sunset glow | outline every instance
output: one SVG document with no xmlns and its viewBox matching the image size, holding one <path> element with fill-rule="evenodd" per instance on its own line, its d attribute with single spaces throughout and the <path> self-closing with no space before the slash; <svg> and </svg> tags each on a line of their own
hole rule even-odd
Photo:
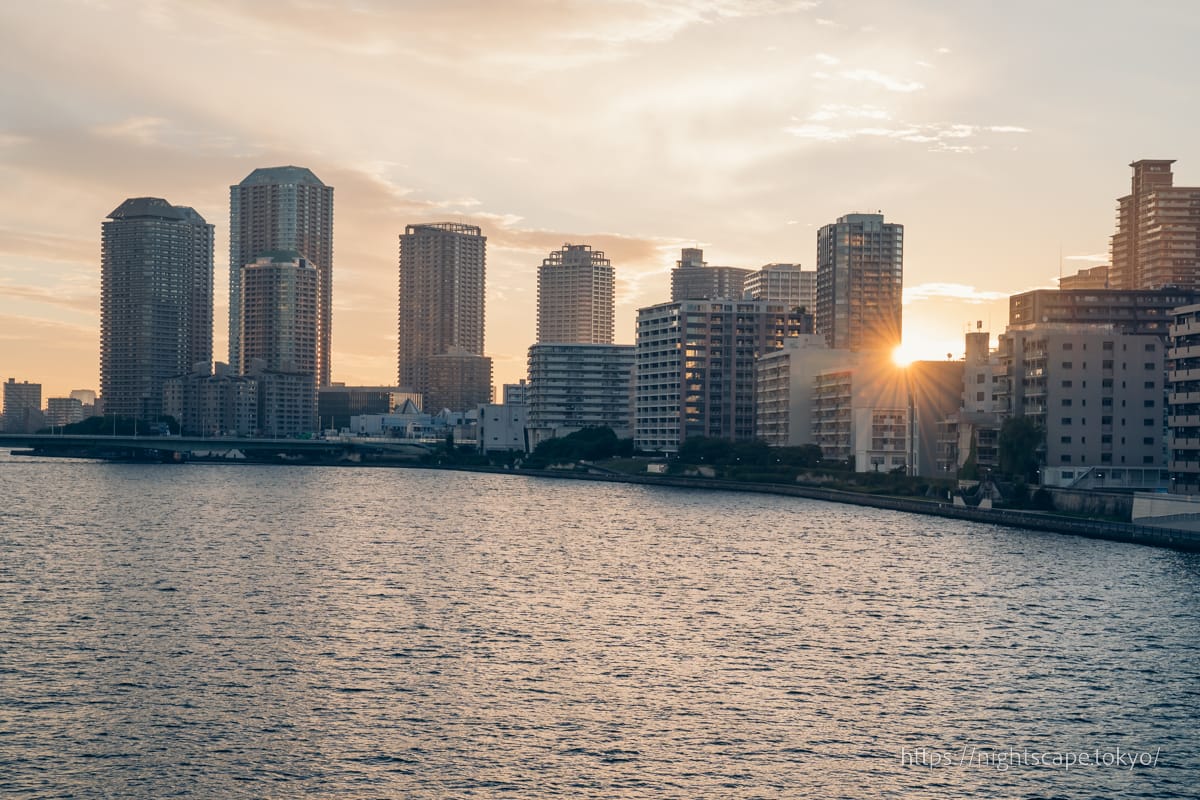
<svg viewBox="0 0 1200 800">
<path fill-rule="evenodd" d="M 1115 198 L 1128 188 L 1128 162 L 1139 157 L 1179 157 L 1178 184 L 1200 184 L 1193 134 L 1200 111 L 1133 88 L 1158 85 L 1158 75 L 1187 73 L 1192 50 L 1180 3 L 1153 4 L 1132 14 L 1117 4 L 1088 7 L 1091 29 L 1121 31 L 1120 65 L 1077 30 L 1077 8 L 1019 2 L 954 8 L 935 3 L 669 2 L 355 3 L 352 10 L 303 2 L 79 3 L 6 3 L 0 13 L 0 69 L 4 70 L 0 163 L 7 186 L 0 208 L 0 375 L 41 381 L 45 397 L 98 386 L 100 222 L 127 197 L 153 196 L 193 207 L 216 227 L 215 354 L 226 352 L 229 188 L 258 166 L 306 165 L 335 190 L 332 380 L 379 385 L 395 381 L 397 237 L 409 223 L 453 221 L 479 225 L 488 239 L 485 350 L 495 361 L 495 385 L 523 378 L 534 327 L 536 265 L 565 243 L 586 243 L 611 257 L 616 275 L 616 341 L 633 343 L 636 309 L 669 298 L 669 273 L 681 247 L 702 246 L 710 263 L 752 268 L 779 261 L 816 267 L 816 230 L 844 213 L 880 211 L 906 228 L 904 329 L 938 345 L 921 357 L 961 356 L 963 321 L 983 319 L 995 336 L 1007 322 L 1007 295 L 1054 284 L 1059 274 L 1106 261 Z M 1080 148 L 1077 124 L 1099 114 L 1107 120 Z M 301 108 L 304 124 L 284 124 Z"/>
</svg>

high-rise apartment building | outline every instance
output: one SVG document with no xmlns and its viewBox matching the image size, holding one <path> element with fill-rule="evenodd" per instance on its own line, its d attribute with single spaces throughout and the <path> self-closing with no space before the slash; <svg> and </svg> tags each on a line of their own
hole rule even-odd
<svg viewBox="0 0 1200 800">
<path fill-rule="evenodd" d="M 240 183 L 230 187 L 230 282 L 229 362 L 235 373 L 244 374 L 249 366 L 241 362 L 240 328 L 243 297 L 240 269 L 263 254 L 280 251 L 296 252 L 315 268 L 319 279 L 317 308 L 318 326 L 316 378 L 319 386 L 329 385 L 332 307 L 333 188 L 325 185 L 309 169 L 293 166 L 256 169 Z"/>
<path fill-rule="evenodd" d="M 698 248 L 684 248 L 681 252 L 681 256 L 671 274 L 672 303 L 687 300 L 714 300 L 718 299 L 741 300 L 744 293 L 744 282 L 751 272 L 747 269 L 724 266 L 709 266 L 703 259 L 703 250 Z"/>
<path fill-rule="evenodd" d="M 1118 199 L 1117 230 L 1111 239 L 1111 265 L 1109 281 L 1113 289 L 1156 289 L 1169 286 L 1185 289 L 1200 289 L 1200 187 L 1173 187 L 1172 160 L 1143 160 L 1129 164 L 1133 171 L 1130 194 Z"/>
<path fill-rule="evenodd" d="M 549 254 L 538 270 L 537 299 L 537 343 L 575 343 L 612 344 L 614 336 L 614 274 L 611 262 L 602 251 L 593 251 L 589 245 L 565 244 L 562 249 Z"/>
<path fill-rule="evenodd" d="M 320 276 L 316 266 L 294 251 L 278 251 L 263 254 L 241 268 L 241 322 L 239 333 L 241 372 L 255 376 L 258 382 L 259 424 L 266 435 L 286 436 L 316 431 L 317 387 L 316 378 L 319 367 Z"/>
<path fill-rule="evenodd" d="M 239 330 L 240 360 L 243 374 L 251 373 L 255 361 L 260 360 L 264 369 L 310 374 L 316 377 L 318 366 L 319 338 L 319 273 L 312 263 L 295 252 L 279 251 L 258 256 L 255 260 L 242 267 L 241 288 L 243 300 Z"/>
<path fill-rule="evenodd" d="M 853 350 L 891 350 L 900 344 L 902 328 L 903 250 L 903 224 L 885 223 L 883 214 L 849 214 L 818 230 L 816 309 L 816 331 L 823 335 L 831 348 Z"/>
<path fill-rule="evenodd" d="M 799 264 L 779 263 L 771 263 L 748 275 L 744 283 L 744 293 L 751 299 L 785 303 L 796 308 L 803 308 L 810 313 L 815 313 L 816 287 L 816 270 L 803 270 Z"/>
<path fill-rule="evenodd" d="M 41 404 L 42 384 L 25 381 L 18 383 L 10 377 L 4 385 L 3 400 L 3 430 L 12 433 L 34 433 L 42 424 Z"/>
<path fill-rule="evenodd" d="M 638 310 L 635 370 L 635 444 L 643 449 L 673 452 L 688 437 L 701 436 L 746 440 L 755 438 L 755 359 L 780 348 L 787 337 L 812 332 L 805 323 L 812 320 L 781 303 L 761 301 L 686 301 L 658 304 Z"/>
<path fill-rule="evenodd" d="M 102 226 L 101 271 L 101 390 L 106 414 L 152 420 L 162 413 L 162 383 L 169 377 L 189 372 L 195 364 L 212 361 L 213 227 L 191 208 L 172 205 L 160 198 L 129 198 L 110 214 Z"/>
<path fill-rule="evenodd" d="M 483 355 L 484 345 L 486 240 L 478 226 L 449 222 L 409 225 L 400 237 L 398 339 L 398 385 L 426 396 L 425 409 L 436 414 L 442 402 L 462 403 L 480 398 L 487 403 L 491 395 L 491 361 Z"/>
</svg>

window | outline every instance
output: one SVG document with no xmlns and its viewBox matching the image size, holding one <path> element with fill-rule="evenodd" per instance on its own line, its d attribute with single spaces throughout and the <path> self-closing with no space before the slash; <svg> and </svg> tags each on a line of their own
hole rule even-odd
<svg viewBox="0 0 1200 800">
<path fill-rule="evenodd" d="M 1113 405 L 1113 397 L 1102 397 L 1101 399 L 1103 407 L 1111 408 Z"/>
<path fill-rule="evenodd" d="M 1062 454 L 1060 457 L 1060 461 L 1063 463 L 1071 463 L 1071 454 Z"/>
<path fill-rule="evenodd" d="M 1070 426 L 1072 423 L 1072 417 L 1062 417 L 1061 420 L 1061 424 L 1065 426 Z"/>
<path fill-rule="evenodd" d="M 1102 416 L 1101 421 L 1101 425 L 1111 425 L 1113 418 L 1110 416 Z"/>
<path fill-rule="evenodd" d="M 1146 352 L 1156 352 L 1156 344 L 1152 343 L 1147 343 L 1144 348 Z"/>
<path fill-rule="evenodd" d="M 1143 404 L 1145 408 L 1155 408 L 1155 400 L 1151 399 L 1146 399 L 1148 400 L 1144 400 L 1144 404 Z"/>
<path fill-rule="evenodd" d="M 1062 351 L 1069 351 L 1073 350 L 1073 343 L 1069 342 L 1062 343 Z"/>
<path fill-rule="evenodd" d="M 981 373 L 976 375 L 976 383 L 981 384 L 985 382 L 985 375 Z"/>
<path fill-rule="evenodd" d="M 1143 464 L 1153 464 L 1154 460 L 1153 456 L 1148 455 L 1143 457 Z"/>
<path fill-rule="evenodd" d="M 1156 423 L 1155 422 L 1153 418 L 1145 418 L 1143 422 L 1144 426 L 1152 426 Z"/>
<path fill-rule="evenodd" d="M 1107 444 L 1111 445 L 1112 441 L 1112 434 L 1103 434 L 1101 437 L 1101 444 Z"/>
<path fill-rule="evenodd" d="M 1072 436 L 1060 436 L 1060 444 L 1070 444 L 1072 441 Z"/>
<path fill-rule="evenodd" d="M 1111 360 L 1103 360 L 1102 363 L 1102 369 L 1108 370 L 1112 370 L 1114 362 Z"/>
<path fill-rule="evenodd" d="M 1073 367 L 1073 363 L 1069 361 L 1066 361 L 1062 362 L 1062 368 L 1065 369 L 1072 369 Z"/>
<path fill-rule="evenodd" d="M 981 391 L 976 393 L 976 398 L 977 402 L 983 402 L 985 398 L 985 393 Z"/>
<path fill-rule="evenodd" d="M 1064 380 L 1061 382 L 1062 388 L 1072 388 L 1073 384 L 1072 380 Z"/>
<path fill-rule="evenodd" d="M 1107 464 L 1112 463 L 1112 452 L 1106 452 L 1101 454 L 1101 463 Z"/>
<path fill-rule="evenodd" d="M 1153 437 L 1143 437 L 1143 445 L 1154 445 L 1155 442 Z"/>
<path fill-rule="evenodd" d="M 1071 398 L 1063 398 L 1061 401 L 1062 406 L 1067 407 L 1071 406 L 1073 402 Z"/>
<path fill-rule="evenodd" d="M 1144 362 L 1144 368 L 1151 371 L 1156 369 L 1156 366 L 1154 362 Z"/>
<path fill-rule="evenodd" d="M 1113 388 L 1113 379 L 1109 378 L 1104 378 L 1106 379 L 1102 379 L 1102 388 L 1106 388 L 1110 389 Z"/>
<path fill-rule="evenodd" d="M 1152 390 L 1156 388 L 1156 384 L 1155 381 L 1146 381 L 1143 388 Z"/>
<path fill-rule="evenodd" d="M 1102 343 L 1102 350 L 1107 351 L 1114 351 L 1114 343 L 1111 341 L 1106 341 Z"/>
</svg>

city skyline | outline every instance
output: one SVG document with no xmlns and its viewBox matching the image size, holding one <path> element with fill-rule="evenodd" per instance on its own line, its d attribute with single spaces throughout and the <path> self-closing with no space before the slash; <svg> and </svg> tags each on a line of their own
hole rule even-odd
<svg viewBox="0 0 1200 800">
<path fill-rule="evenodd" d="M 205 0 L 183 7 L 49 3 L 0 11 L 7 117 L 0 129 L 0 164 L 12 187 L 0 220 L 0 374 L 43 383 L 46 397 L 98 386 L 99 262 L 94 231 L 122 197 L 167 196 L 216 222 L 215 253 L 228 251 L 228 187 L 258 167 L 303 163 L 339 192 L 331 380 L 365 384 L 387 383 L 395 367 L 394 237 L 409 224 L 455 219 L 481 226 L 489 239 L 488 344 L 498 386 L 523 376 L 527 346 L 535 340 L 536 270 L 546 253 L 568 242 L 588 244 L 614 260 L 617 284 L 616 343 L 633 343 L 635 309 L 667 300 L 671 267 L 681 247 L 703 247 L 710 262 L 754 269 L 775 261 L 816 267 L 816 229 L 842 214 L 880 211 L 906 225 L 904 330 L 923 357 L 959 356 L 964 326 L 980 318 L 995 338 L 1004 328 L 1008 295 L 1053 284 L 1058 274 L 1107 262 L 1117 198 L 1127 193 L 1130 161 L 1174 158 L 1177 185 L 1200 185 L 1200 161 L 1189 149 L 1196 112 L 1175 102 L 1171 86 L 1153 78 L 1187 68 L 1186 26 L 1172 25 L 1188 7 L 1170 2 L 1134 12 L 1099 4 L 1083 19 L 1069 10 L 1024 3 L 993 9 L 793 2 L 562 3 L 549 14 L 539 3 L 477 4 L 403 12 L 368 2 L 344 12 L 280 2 L 245 9 Z M 217 290 L 215 351 L 225 352 L 226 298 Z M 325 110 L 299 126 L 278 124 L 289 107 Z M 306 47 L 306 63 L 280 70 L 280 53 L 293 44 Z M 140 68 L 145 61 L 176 64 L 158 77 Z M 427 42 L 400 34 L 402 24 L 428 31 Z M 1104 53 L 1119 45 L 1130 57 L 1115 65 Z M 229 265 L 217 260 L 216 284 L 223 285 Z M 471 32 L 495 34 L 480 48 Z"/>
</svg>

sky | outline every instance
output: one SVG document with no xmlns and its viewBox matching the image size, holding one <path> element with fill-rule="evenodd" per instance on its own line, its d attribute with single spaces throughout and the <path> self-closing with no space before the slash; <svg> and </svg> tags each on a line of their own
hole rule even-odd
<svg viewBox="0 0 1200 800">
<path fill-rule="evenodd" d="M 904 345 L 921 357 L 962 356 L 964 331 L 978 319 L 995 337 L 1007 324 L 1007 297 L 1107 260 L 1117 197 L 1128 193 L 1131 160 L 1175 157 L 1176 185 L 1200 185 L 1199 106 L 1193 101 L 1200 19 L 1192 2 L 1051 2 L 962 0 L 383 0 L 43 0 L 0 4 L 0 377 L 42 382 L 44 398 L 99 385 L 100 224 L 126 197 L 155 196 L 195 208 L 216 227 L 214 355 L 227 353 L 229 188 L 258 166 L 306 165 L 335 190 L 332 380 L 374 385 L 395 383 L 398 236 L 409 223 L 443 221 L 478 223 L 488 238 L 486 351 L 494 358 L 496 386 L 522 378 L 535 330 L 537 265 L 563 243 L 587 243 L 611 257 L 617 274 L 617 342 L 633 343 L 636 308 L 669 300 L 669 272 L 683 247 L 702 246 L 709 264 L 749 267 L 784 261 L 815 269 L 816 230 L 846 213 L 878 211 L 906 227 Z"/>
</svg>

